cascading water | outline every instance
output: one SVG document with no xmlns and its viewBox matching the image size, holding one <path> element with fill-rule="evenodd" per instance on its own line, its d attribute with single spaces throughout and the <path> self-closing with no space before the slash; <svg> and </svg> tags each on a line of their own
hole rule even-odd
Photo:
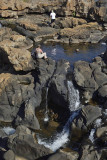
<svg viewBox="0 0 107 160">
<path fill-rule="evenodd" d="M 78 115 L 80 110 L 73 112 L 69 118 L 67 122 L 63 128 L 62 132 L 58 133 L 57 134 L 50 137 L 50 139 L 41 139 L 39 135 L 37 135 L 38 143 L 43 145 L 48 148 L 54 151 L 55 151 L 65 144 L 69 141 L 70 125 L 75 117 Z M 77 110 L 77 107 L 78 109 L 80 103 L 79 100 L 79 92 L 76 90 L 75 89 L 72 83 L 73 82 L 68 81 L 69 99 L 69 105 L 70 111 Z"/>
<path fill-rule="evenodd" d="M 69 107 L 70 111 L 74 111 L 78 109 L 79 107 L 80 102 L 79 97 L 79 91 L 75 89 L 73 83 L 70 81 L 66 82 L 68 83 L 68 93 Z"/>
<path fill-rule="evenodd" d="M 46 108 L 45 112 L 44 119 L 45 122 L 49 121 L 48 112 L 48 86 L 46 89 L 46 107 L 45 110 Z"/>
<path fill-rule="evenodd" d="M 2 28 L 2 24 L 0 22 L 0 28 Z"/>
</svg>

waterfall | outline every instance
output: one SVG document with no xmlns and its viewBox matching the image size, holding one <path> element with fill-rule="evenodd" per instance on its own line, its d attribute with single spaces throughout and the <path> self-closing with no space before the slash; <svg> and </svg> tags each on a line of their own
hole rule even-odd
<svg viewBox="0 0 107 160">
<path fill-rule="evenodd" d="M 52 137 L 48 140 L 49 139 L 42 139 L 38 136 L 40 135 L 37 135 L 38 143 L 45 146 L 46 147 L 50 149 L 55 152 L 55 151 L 65 144 L 69 141 L 70 126 L 70 125 L 75 117 L 79 114 L 79 111 L 77 111 L 72 114 L 63 128 L 62 132 L 60 133 L 55 134 L 57 135 L 51 136 Z"/>
<path fill-rule="evenodd" d="M 38 143 L 41 144 L 50 149 L 53 151 L 55 151 L 65 144 L 69 141 L 70 127 L 71 124 L 74 118 L 79 114 L 80 110 L 78 110 L 77 109 L 80 103 L 79 100 L 79 92 L 76 90 L 75 89 L 72 83 L 73 82 L 68 81 L 69 98 L 69 107 L 71 112 L 74 108 L 74 110 L 77 110 L 77 111 L 71 113 L 71 115 L 68 120 L 67 122 L 60 133 L 56 133 L 56 135 L 51 136 L 50 139 L 44 138 L 46 139 L 42 139 L 39 135 L 37 135 Z"/>
<path fill-rule="evenodd" d="M 2 28 L 2 24 L 0 22 L 0 28 Z"/>
<path fill-rule="evenodd" d="M 70 81 L 67 82 L 68 86 L 68 93 L 69 107 L 70 111 L 74 111 L 78 109 L 79 109 L 80 100 L 79 97 L 79 91 L 75 89 L 73 83 Z"/>
<path fill-rule="evenodd" d="M 45 111 L 44 120 L 45 122 L 49 121 L 48 112 L 48 86 L 46 89 L 46 102 Z"/>
<path fill-rule="evenodd" d="M 89 137 L 90 140 L 93 144 L 94 140 L 95 129 L 91 129 L 91 131 Z"/>
</svg>

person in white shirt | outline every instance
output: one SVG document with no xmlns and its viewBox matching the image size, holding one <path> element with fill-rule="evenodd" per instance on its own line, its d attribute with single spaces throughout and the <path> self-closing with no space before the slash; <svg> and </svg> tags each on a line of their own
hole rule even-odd
<svg viewBox="0 0 107 160">
<path fill-rule="evenodd" d="M 52 12 L 50 13 L 51 21 L 51 25 L 54 21 L 55 22 L 56 15 L 52 9 Z"/>
</svg>

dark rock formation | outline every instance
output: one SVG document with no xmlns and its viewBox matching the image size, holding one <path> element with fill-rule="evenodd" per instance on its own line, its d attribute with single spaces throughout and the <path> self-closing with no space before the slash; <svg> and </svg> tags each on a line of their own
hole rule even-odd
<svg viewBox="0 0 107 160">
<path fill-rule="evenodd" d="M 55 104 L 59 106 L 61 106 L 67 109 L 68 103 L 69 103 L 68 100 L 68 96 L 67 81 L 67 71 L 70 66 L 69 67 L 69 62 L 67 62 L 63 60 L 62 60 L 58 62 L 56 66 L 56 69 L 50 83 L 49 93 L 50 97 L 50 101 L 51 101 Z"/>
<path fill-rule="evenodd" d="M 93 62 L 94 63 L 90 63 L 81 61 L 76 62 L 74 66 L 74 78 L 76 82 L 81 88 L 84 92 L 83 94 L 83 98 L 87 101 L 88 101 L 96 95 L 99 97 L 99 101 L 101 101 L 105 99 L 106 99 L 107 92 L 106 90 L 107 76 L 103 70 L 103 68 L 106 68 L 106 65 L 101 57 L 96 57 Z M 102 87 L 106 89 L 103 90 Z"/>
<path fill-rule="evenodd" d="M 43 156 L 45 156 L 51 153 L 52 153 L 52 151 L 48 149 L 41 145 L 37 144 L 37 143 L 34 138 L 29 129 L 23 126 L 19 126 L 16 130 L 16 133 L 10 136 L 8 141 L 8 145 L 9 149 L 11 149 L 14 153 L 16 155 L 21 158 L 21 157 L 26 158 L 30 160 L 33 160 L 39 158 Z"/>
<path fill-rule="evenodd" d="M 71 131 L 72 129 L 71 133 L 72 141 L 74 137 L 75 138 L 76 138 L 77 141 L 81 139 L 82 138 L 84 134 L 88 133 L 90 128 L 96 119 L 102 115 L 101 113 L 101 109 L 100 108 L 95 106 L 88 105 L 84 107 L 83 107 L 79 115 L 76 119 L 74 119 L 72 124 L 71 127 Z"/>
</svg>

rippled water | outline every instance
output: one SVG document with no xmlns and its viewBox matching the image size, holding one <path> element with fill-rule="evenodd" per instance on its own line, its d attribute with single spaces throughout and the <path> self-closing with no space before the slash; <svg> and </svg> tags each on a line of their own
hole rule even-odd
<svg viewBox="0 0 107 160">
<path fill-rule="evenodd" d="M 66 45 L 57 44 L 53 44 L 49 43 L 51 44 L 45 45 L 43 43 L 42 47 L 43 51 L 47 53 L 48 57 L 50 57 L 55 60 L 58 61 L 56 60 L 63 59 L 68 60 L 70 63 L 72 67 L 73 65 L 76 61 L 81 60 L 89 62 L 91 62 L 93 58 L 94 58 L 102 53 L 106 51 L 107 45 L 105 43 L 91 44 L 74 44 L 70 45 L 64 44 Z M 79 49 L 79 52 L 76 52 L 76 49 Z"/>
</svg>

